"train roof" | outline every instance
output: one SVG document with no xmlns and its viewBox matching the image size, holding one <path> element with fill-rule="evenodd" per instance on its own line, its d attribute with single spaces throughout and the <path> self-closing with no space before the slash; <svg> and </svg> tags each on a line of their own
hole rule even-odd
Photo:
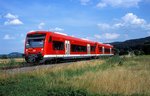
<svg viewBox="0 0 150 96">
<path fill-rule="evenodd" d="M 42 33 L 47 34 L 49 34 L 53 36 L 64 38 L 66 38 L 70 40 L 73 40 L 86 42 L 92 44 L 97 44 L 110 47 L 114 47 L 113 46 L 109 44 L 105 44 L 98 42 L 92 41 L 87 39 L 79 38 L 71 36 L 69 36 L 66 34 L 58 32 L 46 31 L 31 31 L 33 32 L 28 32 L 27 35 L 30 34 L 38 34 L 36 33 L 40 34 L 44 34 Z"/>
</svg>

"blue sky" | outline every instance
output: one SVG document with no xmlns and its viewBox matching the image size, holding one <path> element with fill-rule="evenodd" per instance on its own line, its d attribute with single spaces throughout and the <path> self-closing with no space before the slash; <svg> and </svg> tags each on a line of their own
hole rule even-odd
<svg viewBox="0 0 150 96">
<path fill-rule="evenodd" d="M 143 37 L 150 36 L 150 0 L 0 0 L 0 54 L 6 54 L 12 52 L 23 52 L 24 46 L 24 40 L 27 32 L 35 30 L 47 30 L 61 32 L 73 36 L 87 39 L 100 42 L 109 42 L 122 41 L 130 39 L 139 38 Z"/>
</svg>

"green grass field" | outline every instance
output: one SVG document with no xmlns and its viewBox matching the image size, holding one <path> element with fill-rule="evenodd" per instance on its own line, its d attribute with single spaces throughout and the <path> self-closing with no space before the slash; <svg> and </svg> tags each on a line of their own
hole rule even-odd
<svg viewBox="0 0 150 96">
<path fill-rule="evenodd" d="M 150 56 L 145 56 L 123 57 L 115 56 L 110 58 L 102 59 L 98 59 L 89 61 L 75 62 L 71 63 L 73 64 L 63 65 L 59 65 L 55 67 L 51 68 L 49 68 L 39 69 L 31 72 L 12 74 L 8 74 L 4 72 L 0 72 L 0 96 L 105 96 L 109 95 L 116 96 L 124 96 L 128 95 L 137 96 L 137 95 L 141 96 L 150 95 Z"/>
</svg>

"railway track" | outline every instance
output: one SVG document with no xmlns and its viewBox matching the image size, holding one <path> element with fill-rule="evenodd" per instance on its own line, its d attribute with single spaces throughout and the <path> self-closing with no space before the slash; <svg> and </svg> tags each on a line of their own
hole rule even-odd
<svg viewBox="0 0 150 96">
<path fill-rule="evenodd" d="M 55 63 L 57 62 L 48 64 L 36 65 L 28 65 L 28 64 L 25 66 L 16 66 L 8 68 L 3 68 L 2 71 L 3 72 L 7 74 L 11 74 L 22 73 L 28 72 L 41 69 L 47 68 L 51 68 L 56 67 L 61 65 L 62 66 L 66 66 L 72 63 L 75 63 L 75 61 L 61 61 L 62 62 Z M 83 60 L 81 61 L 76 61 L 77 62 L 83 62 L 88 60 Z M 90 61 L 89 59 L 88 61 Z"/>
<path fill-rule="evenodd" d="M 71 63 L 63 63 L 59 64 L 61 63 L 57 64 L 44 65 L 30 66 L 26 67 L 14 68 L 13 69 L 11 68 L 12 69 L 3 70 L 3 72 L 10 74 L 23 73 L 32 71 L 40 69 L 48 68 L 52 68 L 56 66 L 69 64 Z"/>
</svg>

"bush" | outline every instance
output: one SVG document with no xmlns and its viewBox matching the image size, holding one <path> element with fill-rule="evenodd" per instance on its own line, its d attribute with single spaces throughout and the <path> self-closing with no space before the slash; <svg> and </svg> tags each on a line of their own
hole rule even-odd
<svg viewBox="0 0 150 96">
<path fill-rule="evenodd" d="M 143 55 L 145 53 L 143 51 L 139 50 L 134 50 L 134 54 L 138 56 L 139 55 Z"/>
<path fill-rule="evenodd" d="M 0 58 L 3 59 L 7 59 L 8 58 L 7 55 L 2 55 Z"/>
</svg>

